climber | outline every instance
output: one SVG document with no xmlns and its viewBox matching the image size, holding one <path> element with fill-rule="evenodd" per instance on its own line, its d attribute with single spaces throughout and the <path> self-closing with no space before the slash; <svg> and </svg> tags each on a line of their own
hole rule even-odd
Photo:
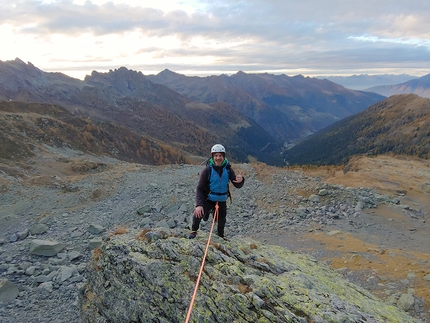
<svg viewBox="0 0 430 323">
<path fill-rule="evenodd" d="M 213 213 L 217 202 L 219 207 L 217 222 L 218 222 L 217 235 L 224 238 L 224 229 L 226 221 L 227 210 L 226 201 L 230 195 L 229 188 L 229 181 L 231 181 L 236 188 L 241 188 L 244 184 L 245 179 L 241 171 L 237 176 L 225 156 L 225 147 L 219 144 L 212 146 L 211 153 L 212 157 L 208 160 L 207 165 L 201 173 L 196 192 L 196 206 L 193 214 L 192 229 L 188 239 L 195 239 L 201 220 L 207 221 L 210 213 Z"/>
</svg>

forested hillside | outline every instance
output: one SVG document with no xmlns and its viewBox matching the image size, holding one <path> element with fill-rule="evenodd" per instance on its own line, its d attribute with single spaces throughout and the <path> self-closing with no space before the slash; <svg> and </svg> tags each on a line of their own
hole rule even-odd
<svg viewBox="0 0 430 323">
<path fill-rule="evenodd" d="M 285 152 L 284 157 L 289 165 L 302 164 L 322 165 L 341 164 L 347 162 L 350 156 L 358 154 L 364 154 L 373 155 L 390 153 L 394 154 L 415 156 L 426 159 L 430 158 L 430 106 L 429 99 L 410 94 L 408 95 L 395 95 L 371 106 L 365 111 L 344 119 L 309 137 Z"/>
</svg>

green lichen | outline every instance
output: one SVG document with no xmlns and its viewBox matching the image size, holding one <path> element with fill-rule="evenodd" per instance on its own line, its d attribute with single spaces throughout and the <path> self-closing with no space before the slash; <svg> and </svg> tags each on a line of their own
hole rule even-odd
<svg viewBox="0 0 430 323">
<path fill-rule="evenodd" d="M 258 244 L 250 239 L 234 240 L 226 242 L 215 236 L 214 245 L 210 247 L 193 308 L 190 322 L 311 322 L 315 321 L 338 322 L 358 322 L 369 320 L 376 322 L 396 322 L 413 323 L 417 321 L 397 308 L 384 303 L 363 289 L 345 280 L 342 276 L 325 265 L 317 262 L 310 257 L 293 253 L 285 248 Z M 149 322 L 157 320 L 168 322 L 183 322 L 191 301 L 202 259 L 206 241 L 202 239 L 191 240 L 180 238 L 180 234 L 167 234 L 164 229 L 163 238 L 150 242 L 137 239 L 134 232 L 115 237 L 102 246 L 102 254 L 98 262 L 102 270 L 96 270 L 89 266 L 88 287 L 95 295 L 89 308 L 98 308 L 93 313 L 100 313 L 109 321 L 130 322 L 134 321 Z"/>
</svg>

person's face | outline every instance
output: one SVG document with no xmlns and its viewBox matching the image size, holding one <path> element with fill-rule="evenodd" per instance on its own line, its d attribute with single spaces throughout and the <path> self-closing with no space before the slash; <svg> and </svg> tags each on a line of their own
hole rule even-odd
<svg viewBox="0 0 430 323">
<path fill-rule="evenodd" d="M 220 166 L 222 163 L 224 159 L 224 157 L 222 153 L 214 153 L 213 155 L 213 159 L 216 166 Z"/>
</svg>

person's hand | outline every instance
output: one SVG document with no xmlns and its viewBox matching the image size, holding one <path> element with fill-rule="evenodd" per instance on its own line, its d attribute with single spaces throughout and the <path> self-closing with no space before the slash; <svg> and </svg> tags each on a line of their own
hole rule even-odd
<svg viewBox="0 0 430 323">
<path fill-rule="evenodd" d="M 201 218 L 203 216 L 204 212 L 203 207 L 201 206 L 197 206 L 194 211 L 194 216 L 198 218 Z"/>
<path fill-rule="evenodd" d="M 235 183 L 241 183 L 243 180 L 243 172 L 241 171 L 238 176 L 237 174 L 235 180 L 232 181 Z"/>
</svg>

